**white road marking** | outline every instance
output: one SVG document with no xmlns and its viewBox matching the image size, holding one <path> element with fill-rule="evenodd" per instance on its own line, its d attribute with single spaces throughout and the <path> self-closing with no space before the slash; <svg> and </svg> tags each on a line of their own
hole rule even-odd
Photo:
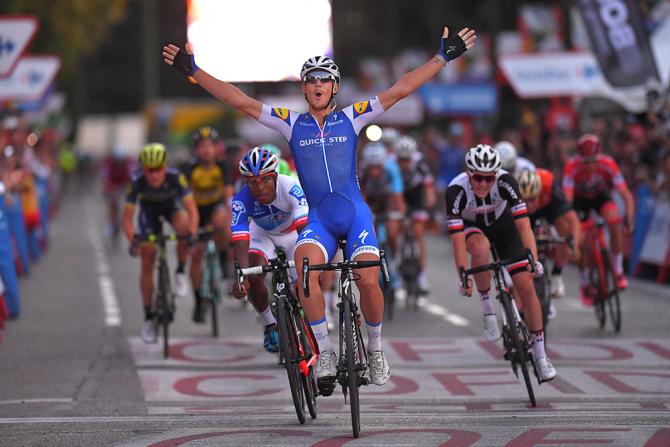
<svg viewBox="0 0 670 447">
<path fill-rule="evenodd" d="M 103 304 L 106 326 L 115 327 L 121 325 L 121 315 L 119 303 L 115 293 L 114 285 L 110 273 L 110 269 L 103 243 L 97 228 L 97 224 L 92 212 L 89 207 L 87 214 L 88 215 L 89 237 L 94 253 L 99 285 Z"/>
<path fill-rule="evenodd" d="M 469 320 L 457 314 L 455 314 L 448 310 L 448 308 L 438 304 L 430 302 L 425 298 L 420 299 L 418 305 L 423 309 L 429 313 L 440 317 L 446 321 L 456 326 L 463 327 L 469 326 L 470 324 Z"/>
<path fill-rule="evenodd" d="M 0 405 L 24 404 L 37 403 L 69 403 L 73 402 L 73 398 L 31 398 L 29 399 L 21 399 L 1 400 Z"/>
</svg>

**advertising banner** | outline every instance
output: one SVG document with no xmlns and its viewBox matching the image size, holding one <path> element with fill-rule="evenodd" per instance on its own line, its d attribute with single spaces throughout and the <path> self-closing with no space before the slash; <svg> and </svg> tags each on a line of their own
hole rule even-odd
<svg viewBox="0 0 670 447">
<path fill-rule="evenodd" d="M 593 52 L 606 79 L 614 87 L 629 87 L 641 85 L 659 78 L 649 40 L 649 36 L 644 17 L 635 0 L 577 0 L 576 4 L 584 20 Z"/>
<path fill-rule="evenodd" d="M 427 111 L 432 114 L 451 114 L 474 115 L 494 114 L 497 109 L 498 98 L 496 86 L 492 84 L 452 84 L 430 83 L 421 87 L 419 92 Z"/>
</svg>

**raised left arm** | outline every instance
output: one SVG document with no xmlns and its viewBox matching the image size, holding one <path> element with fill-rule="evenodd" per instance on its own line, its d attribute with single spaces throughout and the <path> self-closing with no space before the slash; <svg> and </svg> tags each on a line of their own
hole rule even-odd
<svg viewBox="0 0 670 447">
<path fill-rule="evenodd" d="M 447 62 L 456 58 L 474 45 L 476 37 L 475 31 L 468 28 L 464 28 L 455 36 L 449 37 L 449 30 L 445 26 L 441 42 L 440 51 L 432 58 L 420 67 L 404 75 L 392 86 L 379 95 L 380 102 L 384 110 L 387 110 L 400 100 L 411 94 L 432 78 L 445 66 Z"/>
</svg>

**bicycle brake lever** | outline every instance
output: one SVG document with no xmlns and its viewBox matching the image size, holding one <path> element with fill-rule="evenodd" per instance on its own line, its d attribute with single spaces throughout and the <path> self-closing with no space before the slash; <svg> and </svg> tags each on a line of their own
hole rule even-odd
<svg viewBox="0 0 670 447">
<path fill-rule="evenodd" d="M 384 282 L 385 286 L 388 286 L 390 283 L 390 278 L 388 270 L 388 266 L 384 250 L 380 250 L 380 254 L 381 266 Z"/>
<path fill-rule="evenodd" d="M 238 290 L 242 290 L 243 276 L 239 262 L 235 262 L 234 265 L 236 276 Z"/>
<path fill-rule="evenodd" d="M 302 282 L 302 287 L 306 298 L 310 296 L 309 285 L 309 258 L 305 257 L 303 259 L 302 275 L 303 273 Z"/>
</svg>

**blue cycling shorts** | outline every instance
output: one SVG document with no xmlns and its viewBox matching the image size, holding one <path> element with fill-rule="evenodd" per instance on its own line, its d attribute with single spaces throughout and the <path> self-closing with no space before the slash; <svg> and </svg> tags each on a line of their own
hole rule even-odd
<svg viewBox="0 0 670 447">
<path fill-rule="evenodd" d="M 364 201 L 360 200 L 353 201 L 337 193 L 331 193 L 322 200 L 316 208 L 310 209 L 308 216 L 308 224 L 300 234 L 296 243 L 296 248 L 302 244 L 311 243 L 318 245 L 324 253 L 326 261 L 333 260 L 338 247 L 337 243 L 339 238 L 347 238 L 344 253 L 346 259 L 354 259 L 359 255 L 365 253 L 372 253 L 379 257 L 378 244 L 374 229 L 373 218 L 368 206 Z"/>
</svg>

